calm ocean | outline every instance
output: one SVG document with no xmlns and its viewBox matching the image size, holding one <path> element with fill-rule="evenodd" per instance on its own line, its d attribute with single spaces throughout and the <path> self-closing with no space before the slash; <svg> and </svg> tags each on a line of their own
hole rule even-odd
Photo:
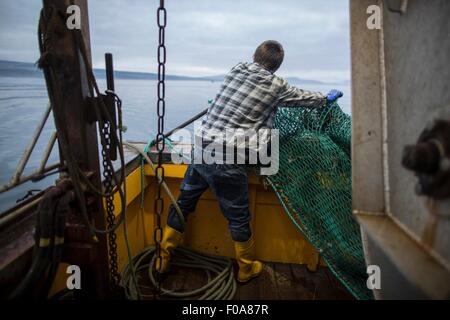
<svg viewBox="0 0 450 320">
<path fill-rule="evenodd" d="M 28 77 L 0 77 L 0 184 L 6 183 L 12 175 L 23 152 L 36 128 L 48 103 L 47 93 L 44 80 L 40 78 Z M 116 91 L 123 101 L 123 123 L 128 128 L 124 135 L 124 139 L 135 141 L 147 141 L 150 136 L 154 136 L 156 125 L 156 82 L 151 80 L 140 80 L 116 79 Z M 166 108 L 165 129 L 169 130 L 206 108 L 208 99 L 214 99 L 221 82 L 199 81 L 179 81 L 167 81 L 166 96 Z M 23 197 L 29 189 L 43 189 L 54 181 L 56 175 L 35 183 L 27 183 L 10 191 L 0 194 L 0 213 L 15 204 L 16 200 Z M 41 155 L 47 144 L 49 138 L 54 129 L 53 119 L 51 115 L 23 174 L 31 172 L 39 166 Z M 345 112 L 350 113 L 350 85 L 302 85 L 303 89 L 327 92 L 332 88 L 336 87 L 344 92 L 344 97 L 340 99 L 340 105 Z M 58 158 L 57 148 L 55 148 L 49 160 L 49 164 L 56 162 Z M 106 87 L 104 79 L 99 79 L 99 84 L 102 89 Z"/>
</svg>

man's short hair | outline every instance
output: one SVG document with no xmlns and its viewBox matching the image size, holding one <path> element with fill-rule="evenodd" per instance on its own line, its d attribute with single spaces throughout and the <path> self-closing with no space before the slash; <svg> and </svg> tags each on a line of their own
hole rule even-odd
<svg viewBox="0 0 450 320">
<path fill-rule="evenodd" d="M 260 44 L 255 51 L 254 56 L 254 62 L 258 63 L 268 70 L 273 73 L 279 68 L 283 61 L 284 55 L 284 51 L 282 46 L 279 42 L 272 40 L 267 40 Z"/>
</svg>

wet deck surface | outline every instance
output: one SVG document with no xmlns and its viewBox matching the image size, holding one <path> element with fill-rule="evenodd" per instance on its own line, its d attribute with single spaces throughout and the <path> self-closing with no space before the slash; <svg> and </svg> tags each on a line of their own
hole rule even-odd
<svg viewBox="0 0 450 320">
<path fill-rule="evenodd" d="M 328 268 L 321 267 L 315 272 L 311 272 L 303 265 L 286 264 L 276 263 L 265 263 L 263 273 L 258 277 L 245 284 L 239 284 L 234 299 L 239 300 L 276 300 L 280 299 L 293 300 L 351 300 L 353 298 L 337 279 L 335 279 Z M 204 272 L 196 269 L 178 268 L 174 267 L 172 271 L 164 281 L 163 287 L 178 290 L 198 288 L 200 286 L 206 284 L 206 276 Z"/>
<path fill-rule="evenodd" d="M 347 291 L 331 274 L 328 268 L 321 267 L 315 272 L 310 272 L 304 265 L 282 264 L 272 263 L 265 265 L 265 268 L 261 276 L 248 283 L 243 285 L 239 285 L 235 298 L 236 300 L 257 299 L 269 299 L 273 300 L 282 299 L 309 300 L 322 299 L 354 299 Z"/>
</svg>

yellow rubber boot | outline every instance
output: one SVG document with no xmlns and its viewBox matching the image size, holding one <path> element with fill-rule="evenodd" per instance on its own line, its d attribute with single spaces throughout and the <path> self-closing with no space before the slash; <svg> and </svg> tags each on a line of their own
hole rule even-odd
<svg viewBox="0 0 450 320">
<path fill-rule="evenodd" d="M 183 234 L 167 225 L 165 226 L 163 233 L 163 238 L 161 244 L 161 266 L 156 266 L 156 270 L 161 273 L 164 273 L 168 271 L 170 261 L 171 253 L 183 240 Z"/>
<path fill-rule="evenodd" d="M 244 283 L 255 277 L 259 276 L 263 269 L 263 265 L 261 262 L 254 259 L 254 242 L 252 236 L 248 241 L 244 242 L 235 242 L 236 259 L 239 266 L 239 270 L 238 274 L 237 281 L 241 283 Z"/>
</svg>

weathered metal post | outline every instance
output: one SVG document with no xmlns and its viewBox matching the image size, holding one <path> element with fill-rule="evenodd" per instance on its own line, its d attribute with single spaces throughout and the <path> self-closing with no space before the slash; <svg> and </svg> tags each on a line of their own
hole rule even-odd
<svg viewBox="0 0 450 320">
<path fill-rule="evenodd" d="M 57 45 L 53 49 L 53 53 L 60 62 L 61 66 L 54 71 L 54 75 L 59 82 L 62 89 L 60 93 L 62 100 L 60 104 L 52 103 L 54 116 L 65 120 L 68 142 L 72 154 L 82 171 L 89 172 L 92 182 L 96 188 L 101 189 L 101 173 L 100 171 L 96 123 L 86 121 L 90 98 L 89 87 L 84 63 L 80 53 L 73 40 L 67 33 L 76 32 L 65 27 L 61 34 L 54 35 L 60 38 L 52 42 Z M 63 261 L 72 264 L 77 264 L 81 267 L 82 287 L 82 296 L 89 298 L 106 298 L 109 294 L 109 278 L 108 257 L 107 236 L 100 233 L 96 244 L 89 235 L 87 227 L 73 214 L 67 225 L 67 237 Z M 43 0 L 44 14 L 51 15 L 51 11 L 55 9 L 66 15 L 68 6 L 75 5 L 79 7 L 81 20 L 81 31 L 85 42 L 90 64 L 90 44 L 87 0 L 75 0 L 71 3 L 67 0 Z M 87 205 L 89 217 L 94 225 L 100 229 L 105 229 L 105 218 L 102 197 L 90 197 Z M 65 160 L 59 144 L 61 161 Z M 59 138 L 57 143 L 62 144 Z M 52 98 L 49 91 L 50 101 Z"/>
</svg>

